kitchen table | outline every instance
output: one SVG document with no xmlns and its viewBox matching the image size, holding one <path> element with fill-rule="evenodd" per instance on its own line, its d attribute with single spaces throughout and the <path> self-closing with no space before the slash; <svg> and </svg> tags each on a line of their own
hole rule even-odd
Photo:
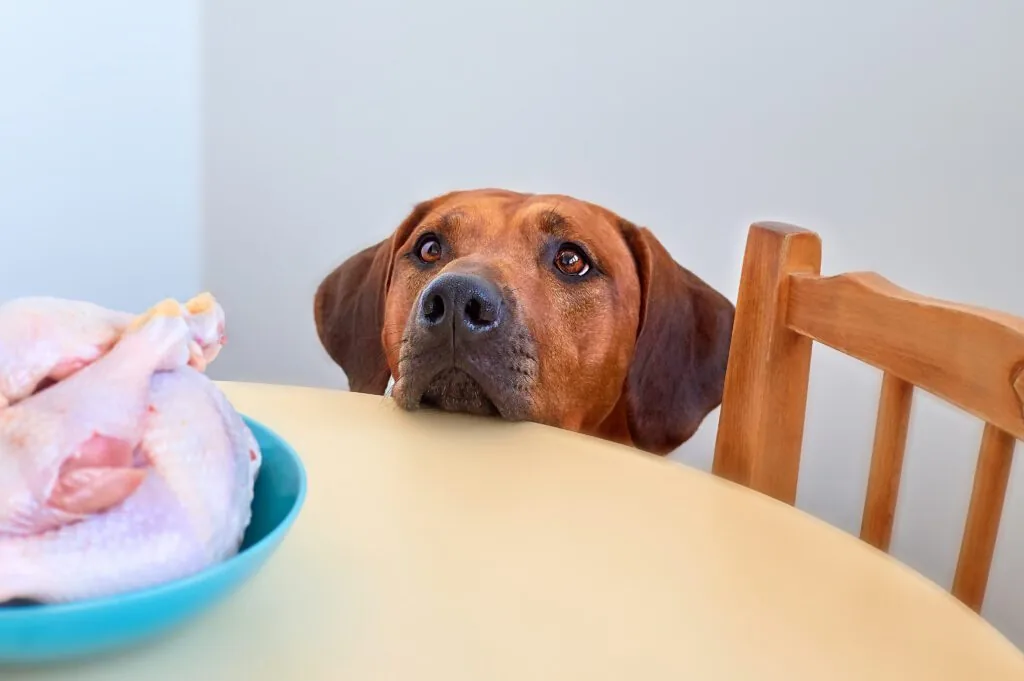
<svg viewBox="0 0 1024 681">
<path fill-rule="evenodd" d="M 9 680 L 128 681 L 285 681 L 393 680 L 397 681 L 608 680 L 908 681 L 1024 680 L 1024 655 L 988 624 L 927 579 L 855 538 L 796 509 L 692 468 L 610 443 L 537 425 L 428 412 L 404 413 L 388 399 L 337 391 L 256 384 L 222 383 L 238 410 L 270 426 L 294 446 L 306 464 L 310 484 L 306 504 L 290 535 L 260 574 L 217 608 L 172 635 L 131 651 L 81 663 L 2 674 Z"/>
</svg>

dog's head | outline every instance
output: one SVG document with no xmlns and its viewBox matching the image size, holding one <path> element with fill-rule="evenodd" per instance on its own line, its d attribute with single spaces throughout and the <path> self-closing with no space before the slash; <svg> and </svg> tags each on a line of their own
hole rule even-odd
<svg viewBox="0 0 1024 681">
<path fill-rule="evenodd" d="M 727 299 L 675 262 L 653 235 L 599 206 L 564 196 L 528 195 L 495 189 L 451 193 L 418 205 L 389 238 L 351 257 L 324 279 L 315 296 L 315 317 L 319 338 L 330 355 L 347 373 L 351 390 L 382 394 L 393 375 L 395 401 L 409 410 L 425 404 L 448 410 L 499 415 L 509 420 L 529 420 L 624 441 L 653 452 L 667 453 L 689 438 L 707 414 L 721 403 L 734 308 Z"/>
</svg>

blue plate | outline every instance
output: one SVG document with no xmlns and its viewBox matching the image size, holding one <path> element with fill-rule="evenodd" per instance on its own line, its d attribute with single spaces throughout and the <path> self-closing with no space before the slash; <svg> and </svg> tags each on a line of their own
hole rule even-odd
<svg viewBox="0 0 1024 681">
<path fill-rule="evenodd" d="M 114 596 L 55 605 L 0 606 L 0 665 L 37 663 L 64 660 L 122 649 L 159 636 L 197 616 L 230 594 L 257 572 L 279 545 L 300 511 L 306 495 L 306 475 L 301 461 L 293 449 L 275 433 L 258 422 L 245 418 L 261 448 L 263 461 L 255 486 L 251 521 L 238 554 L 193 576 L 154 587 Z"/>
</svg>

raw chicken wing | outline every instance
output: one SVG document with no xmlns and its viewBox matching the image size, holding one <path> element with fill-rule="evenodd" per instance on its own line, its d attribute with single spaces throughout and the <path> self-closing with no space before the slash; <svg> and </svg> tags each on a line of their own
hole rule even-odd
<svg viewBox="0 0 1024 681">
<path fill-rule="evenodd" d="M 145 471 L 135 467 L 134 452 L 143 436 L 152 376 L 158 369 L 171 370 L 185 365 L 189 359 L 189 330 L 182 316 L 154 315 L 136 331 L 129 331 L 111 351 L 68 378 L 0 412 L 0 534 L 34 534 L 106 509 L 124 500 L 143 481 Z"/>
<path fill-rule="evenodd" d="M 0 409 L 32 394 L 47 381 L 60 381 L 93 362 L 107 352 L 133 322 L 133 315 L 124 312 L 109 310 L 88 302 L 40 297 L 16 299 L 0 305 Z M 180 306 L 194 340 L 191 363 L 201 370 L 216 357 L 224 341 L 224 312 L 209 293 L 204 293 L 181 305 L 173 301 L 165 301 L 162 306 Z"/>
</svg>

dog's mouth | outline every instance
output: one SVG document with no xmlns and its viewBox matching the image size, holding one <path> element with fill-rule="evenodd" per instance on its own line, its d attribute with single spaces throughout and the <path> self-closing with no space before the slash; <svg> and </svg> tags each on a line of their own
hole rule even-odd
<svg viewBox="0 0 1024 681">
<path fill-rule="evenodd" d="M 494 417 L 510 421 L 528 420 L 532 412 L 532 392 L 538 373 L 539 364 L 532 340 L 525 328 L 512 317 L 505 319 L 507 326 L 502 333 L 467 338 L 446 336 L 434 327 L 425 327 L 419 323 L 411 323 L 403 335 L 396 365 L 391 371 L 395 381 L 391 395 L 400 407 L 409 411 L 424 408 Z"/>
<path fill-rule="evenodd" d="M 481 384 L 466 372 L 452 367 L 439 372 L 428 384 L 419 401 L 420 405 L 451 412 L 460 412 L 484 416 L 501 416 L 500 412 Z"/>
</svg>

